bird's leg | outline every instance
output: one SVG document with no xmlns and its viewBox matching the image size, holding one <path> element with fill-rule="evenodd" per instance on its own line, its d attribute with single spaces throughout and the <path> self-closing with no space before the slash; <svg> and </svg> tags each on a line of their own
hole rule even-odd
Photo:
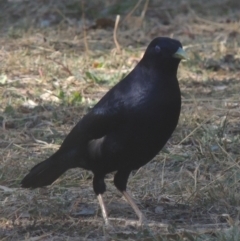
<svg viewBox="0 0 240 241">
<path fill-rule="evenodd" d="M 121 192 L 127 201 L 133 209 L 137 216 L 138 216 L 140 225 L 142 225 L 146 219 L 145 218 L 143 214 L 138 207 L 131 196 L 126 190 L 127 185 L 127 181 L 130 173 L 131 173 L 131 170 L 126 169 L 124 170 L 117 170 L 119 171 L 115 174 L 114 181 L 115 186 L 117 187 L 120 192 L 121 190 Z"/>
<path fill-rule="evenodd" d="M 130 205 L 132 207 L 139 219 L 139 223 L 142 225 L 146 219 L 145 217 L 136 204 L 133 199 L 127 191 L 122 191 L 122 193 L 125 198 Z"/>
<path fill-rule="evenodd" d="M 104 219 L 106 225 L 109 226 L 109 221 L 107 213 L 106 206 L 103 199 L 102 194 L 98 194 L 97 197 L 97 198 L 99 202 L 102 213 L 102 215 Z"/>
<path fill-rule="evenodd" d="M 108 217 L 105 203 L 104 202 L 102 194 L 106 191 L 106 186 L 104 180 L 104 175 L 100 173 L 94 173 L 93 184 L 93 188 L 95 193 L 96 193 L 98 201 L 99 201 L 100 206 L 102 213 L 103 218 L 106 225 L 106 226 L 110 226 Z"/>
</svg>

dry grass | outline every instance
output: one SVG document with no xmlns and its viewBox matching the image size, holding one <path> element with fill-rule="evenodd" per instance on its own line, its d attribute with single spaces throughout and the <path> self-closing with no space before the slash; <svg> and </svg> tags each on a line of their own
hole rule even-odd
<svg viewBox="0 0 240 241">
<path fill-rule="evenodd" d="M 120 52 L 116 51 L 113 39 L 113 27 L 109 26 L 103 29 L 89 29 L 84 33 L 82 20 L 77 23 L 71 14 L 65 14 L 60 5 L 55 9 L 61 10 L 63 20 L 46 27 L 39 28 L 39 23 L 48 23 L 48 16 L 52 14 L 44 4 L 37 10 L 40 2 L 25 4 L 32 10 L 25 18 L 21 17 L 17 24 L 13 22 L 14 16 L 23 12 L 23 5 L 7 5 L 10 18 L 2 12 L 2 16 L 9 20 L 2 31 L 0 41 L 0 124 L 0 240 L 153 240 L 240 240 L 239 221 L 240 201 L 240 108 L 239 103 L 240 81 L 240 25 L 236 5 L 238 1 L 223 1 L 222 6 L 213 1 L 207 1 L 205 7 L 187 1 L 180 3 L 175 8 L 163 1 L 160 6 L 154 0 L 149 6 L 144 18 L 136 18 L 144 8 L 143 1 L 139 11 L 127 17 L 132 21 L 121 22 L 117 32 L 117 40 L 121 48 Z M 163 151 L 151 162 L 132 174 L 129 180 L 129 188 L 150 222 L 148 227 L 138 228 L 129 225 L 125 227 L 125 220 L 137 219 L 133 212 L 112 184 L 112 175 L 107 176 L 108 191 L 105 195 L 114 229 L 110 231 L 105 230 L 96 198 L 92 189 L 92 173 L 79 169 L 71 170 L 62 176 L 50 187 L 31 191 L 19 188 L 20 180 L 34 164 L 43 160 L 57 149 L 68 132 L 87 110 L 113 85 L 134 67 L 148 42 L 154 37 L 161 35 L 178 38 L 186 47 L 191 61 L 181 63 L 179 74 L 183 102 L 181 118 L 177 129 Z M 32 19 L 31 26 L 21 25 L 26 19 Z M 125 9 L 126 16 L 134 7 L 135 3 Z M 90 16 L 86 15 L 85 24 L 91 26 Z M 143 25 L 134 27 L 138 19 Z M 85 4 L 85 10 L 89 10 L 90 6 Z M 164 13 L 160 17 L 157 12 Z"/>
</svg>

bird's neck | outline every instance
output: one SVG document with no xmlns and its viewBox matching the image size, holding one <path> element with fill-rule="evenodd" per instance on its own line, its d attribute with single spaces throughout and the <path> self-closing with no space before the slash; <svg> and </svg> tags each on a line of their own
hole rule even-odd
<svg viewBox="0 0 240 241">
<path fill-rule="evenodd" d="M 157 82 L 154 84 L 157 89 L 157 87 L 162 88 L 171 88 L 169 89 L 179 88 L 177 77 L 177 67 L 175 66 L 169 67 L 169 65 L 164 65 L 164 69 L 162 66 L 160 68 L 159 66 L 147 65 L 144 63 L 144 65 L 141 65 L 141 63 L 139 63 L 139 72 L 141 72 L 140 77 L 143 81 L 150 82 Z"/>
<path fill-rule="evenodd" d="M 161 75 L 169 76 L 170 77 L 177 76 L 177 72 L 178 66 L 180 62 L 178 59 L 173 59 L 166 59 L 165 60 L 160 62 L 156 60 L 157 61 L 150 60 L 152 61 L 146 61 L 146 59 L 142 59 L 139 63 L 139 64 L 141 67 L 142 68 L 148 69 L 153 72 L 157 72 L 162 74 Z"/>
</svg>

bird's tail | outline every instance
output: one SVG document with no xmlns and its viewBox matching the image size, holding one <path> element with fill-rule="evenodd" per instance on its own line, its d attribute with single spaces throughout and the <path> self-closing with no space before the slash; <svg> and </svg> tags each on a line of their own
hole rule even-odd
<svg viewBox="0 0 240 241">
<path fill-rule="evenodd" d="M 68 161 L 56 153 L 49 157 L 49 158 L 33 167 L 30 171 L 24 178 L 21 182 L 21 186 L 25 188 L 34 188 L 46 186 L 51 184 L 61 175 L 70 168 L 72 167 Z"/>
</svg>

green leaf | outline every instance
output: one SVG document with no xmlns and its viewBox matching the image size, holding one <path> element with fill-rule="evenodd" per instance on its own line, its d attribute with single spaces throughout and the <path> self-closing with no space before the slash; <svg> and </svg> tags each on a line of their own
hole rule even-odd
<svg viewBox="0 0 240 241">
<path fill-rule="evenodd" d="M 74 92 L 69 101 L 71 104 L 77 103 L 78 102 L 82 102 L 82 98 L 83 100 L 81 93 L 77 92 Z"/>
<path fill-rule="evenodd" d="M 5 113 L 9 114 L 14 113 L 14 108 L 10 105 L 9 105 L 5 107 L 4 113 Z"/>
<path fill-rule="evenodd" d="M 97 83 L 101 82 L 101 80 L 99 80 L 97 76 L 91 72 L 87 71 L 86 73 L 86 77 L 91 80 L 92 80 Z"/>
</svg>

